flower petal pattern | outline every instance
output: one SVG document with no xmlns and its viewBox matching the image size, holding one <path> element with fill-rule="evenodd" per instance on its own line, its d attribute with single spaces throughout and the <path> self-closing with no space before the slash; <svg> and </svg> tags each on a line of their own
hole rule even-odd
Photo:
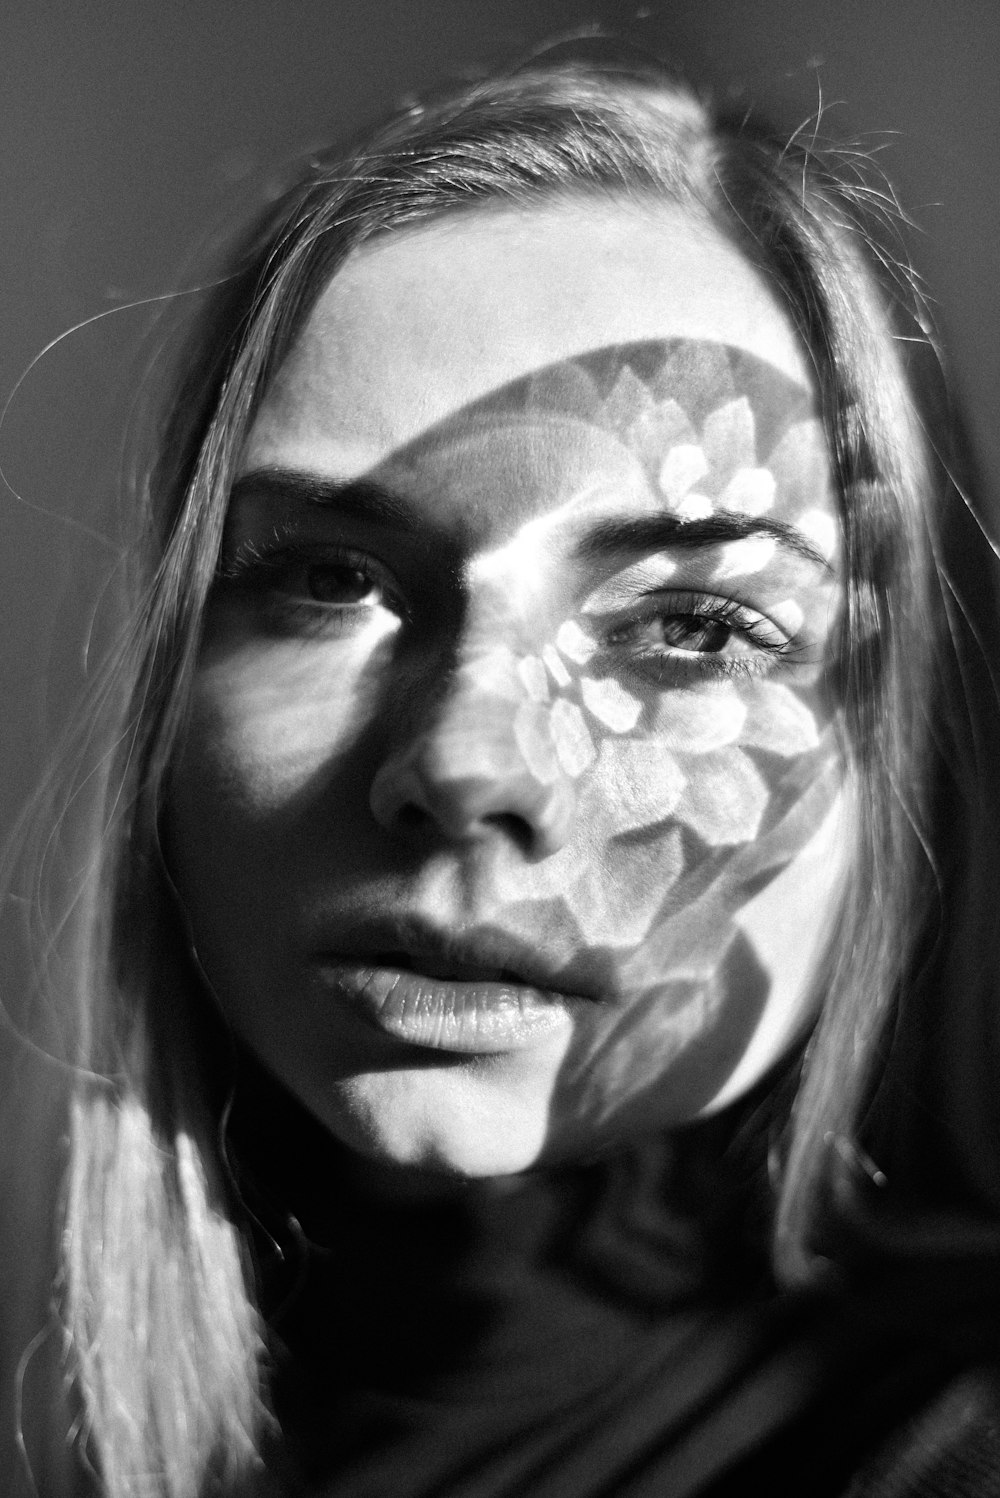
<svg viewBox="0 0 1000 1498">
<path fill-rule="evenodd" d="M 537 782 L 574 778 L 576 859 L 543 860 L 533 868 L 530 900 L 514 868 L 504 889 L 505 922 L 516 932 L 522 909 L 525 939 L 537 934 L 542 906 L 550 911 L 554 951 L 588 948 L 596 962 L 641 948 L 650 958 L 651 1001 L 662 1013 L 672 1002 L 696 1034 L 703 1025 L 719 956 L 717 935 L 738 880 L 733 868 L 753 868 L 758 838 L 766 844 L 797 794 L 795 775 L 809 785 L 815 777 L 825 712 L 807 661 L 794 657 L 794 675 L 780 669 L 743 672 L 694 656 L 706 645 L 671 651 L 661 674 L 629 675 L 606 619 L 632 618 L 636 600 L 663 595 L 694 590 L 755 602 L 755 574 L 775 560 L 776 539 L 759 533 L 730 542 L 708 540 L 692 569 L 689 549 L 671 546 L 592 575 L 591 593 L 574 599 L 572 617 L 548 614 L 550 599 L 518 581 L 532 576 L 537 548 L 578 532 L 583 522 L 664 512 L 688 522 L 724 511 L 753 519 L 775 513 L 799 526 L 828 558 L 834 555 L 839 531 L 831 508 L 828 445 L 804 393 L 780 400 L 747 398 L 746 354 L 716 345 L 682 343 L 660 354 L 641 344 L 614 363 L 601 354 L 569 362 L 526 381 L 523 446 L 508 450 L 503 482 L 514 491 L 547 496 L 543 534 L 520 528 L 518 551 L 509 544 L 496 558 L 498 615 L 517 606 L 527 655 L 513 663 L 489 649 L 481 685 L 504 701 L 495 718 Z M 782 559 L 761 609 L 790 640 L 802 636 L 807 616 L 794 594 L 802 574 L 796 559 Z M 479 437 L 462 452 L 488 475 L 481 496 L 485 505 L 499 472 L 488 442 Z M 502 636 L 485 628 L 488 644 Z"/>
<path fill-rule="evenodd" d="M 591 714 L 607 727 L 618 733 L 626 732 L 635 726 L 642 710 L 642 704 L 614 680 L 583 677 L 581 681 L 581 694 L 583 702 Z"/>
<path fill-rule="evenodd" d="M 726 485 L 720 498 L 721 505 L 727 510 L 754 516 L 762 515 L 773 507 L 777 485 L 773 474 L 768 468 L 752 467 L 738 468 Z"/>
<path fill-rule="evenodd" d="M 541 703 L 549 701 L 548 680 L 543 662 L 537 655 L 527 655 L 518 662 L 517 673 L 532 701 Z"/>
<path fill-rule="evenodd" d="M 688 781 L 678 807 L 678 814 L 684 823 L 691 828 L 710 846 L 721 846 L 751 841 L 756 835 L 769 799 L 769 790 L 759 773 L 737 748 L 725 748 L 703 756 L 698 761 L 698 773 Z"/>
<path fill-rule="evenodd" d="M 832 559 L 836 549 L 838 537 L 836 523 L 832 515 L 818 509 L 806 510 L 800 515 L 797 522 L 798 526 L 828 561 Z"/>
<path fill-rule="evenodd" d="M 550 724 L 549 711 L 540 704 L 528 701 L 519 705 L 514 717 L 513 728 L 516 746 L 524 764 L 535 779 L 544 784 L 551 784 L 558 777 L 560 766 Z"/>
<path fill-rule="evenodd" d="M 709 464 L 701 445 L 680 444 L 669 450 L 661 465 L 659 473 L 659 485 L 669 505 L 675 508 L 697 482 L 709 473 Z"/>
<path fill-rule="evenodd" d="M 820 736 L 814 716 L 798 696 L 780 683 L 762 682 L 757 689 L 741 734 L 741 744 L 747 747 L 759 748 L 784 757 L 793 757 L 817 748 L 820 742 Z"/>
<path fill-rule="evenodd" d="M 668 398 L 642 411 L 629 427 L 627 434 L 628 443 L 650 469 L 655 470 L 662 461 L 662 455 L 674 446 L 697 443 L 696 432 L 687 414 L 675 399 Z"/>
<path fill-rule="evenodd" d="M 722 555 L 714 574 L 716 579 L 727 580 L 733 577 L 751 575 L 762 570 L 773 558 L 777 548 L 777 542 L 774 537 L 765 535 L 752 535 L 739 540 L 727 543 L 722 549 Z"/>
<path fill-rule="evenodd" d="M 596 750 L 580 708 L 564 698 L 560 698 L 552 705 L 550 718 L 556 751 L 560 763 L 567 774 L 574 778 L 583 773 L 596 758 Z"/>
<path fill-rule="evenodd" d="M 711 515 L 715 507 L 713 500 L 706 495 L 696 492 L 690 492 L 675 507 L 675 513 L 684 520 L 691 520 L 704 519 Z"/>
<path fill-rule="evenodd" d="M 575 620 L 571 619 L 563 622 L 556 634 L 556 644 L 563 655 L 580 665 L 586 664 L 595 653 L 596 643 L 592 637 L 583 630 Z"/>
<path fill-rule="evenodd" d="M 703 755 L 732 744 L 739 736 L 747 714 L 746 705 L 732 689 L 712 692 L 677 689 L 664 694 L 657 706 L 653 727 L 658 738 L 669 747 L 686 754 Z"/>
<path fill-rule="evenodd" d="M 655 406 L 655 399 L 648 385 L 625 363 L 619 371 L 613 388 L 602 403 L 601 414 L 603 423 L 623 435 L 627 433 L 635 421 L 637 412 L 647 412 Z"/>
<path fill-rule="evenodd" d="M 600 745 L 599 764 L 603 779 L 614 802 L 615 832 L 622 833 L 644 829 L 666 819 L 675 809 L 686 784 L 686 779 L 676 760 L 660 744 L 643 739 L 607 739 Z"/>
<path fill-rule="evenodd" d="M 563 661 L 552 644 L 546 644 L 542 651 L 542 657 L 557 686 L 564 689 L 571 685 L 572 678 Z"/>
<path fill-rule="evenodd" d="M 753 412 L 746 396 L 741 396 L 718 407 L 708 415 L 703 425 L 701 437 L 703 449 L 713 470 L 721 475 L 731 475 L 739 468 L 752 467 L 756 460 L 756 430 Z"/>
<path fill-rule="evenodd" d="M 786 599 L 770 607 L 770 614 L 775 623 L 791 637 L 796 635 L 801 629 L 805 620 L 805 614 L 800 604 L 793 599 Z"/>
</svg>

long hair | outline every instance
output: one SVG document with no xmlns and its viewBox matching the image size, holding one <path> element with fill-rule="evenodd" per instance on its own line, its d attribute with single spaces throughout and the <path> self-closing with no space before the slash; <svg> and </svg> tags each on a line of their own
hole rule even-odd
<svg viewBox="0 0 1000 1498">
<path fill-rule="evenodd" d="M 137 500 L 132 610 L 104 692 L 113 718 L 108 754 L 87 772 L 102 794 L 84 838 L 89 847 L 54 1005 L 75 1019 L 75 1069 L 61 1238 L 60 1298 L 79 1445 L 110 1498 L 189 1498 L 250 1483 L 267 1422 L 265 1335 L 255 1306 L 252 1267 L 220 1140 L 228 1066 L 225 1035 L 204 999 L 159 847 L 158 822 L 175 744 L 183 723 L 234 465 L 268 383 L 321 291 L 348 255 L 373 237 L 490 202 L 525 208 L 559 194 L 675 204 L 716 225 L 764 272 L 797 328 L 815 377 L 843 519 L 848 587 L 837 667 L 846 727 L 844 748 L 856 767 L 862 802 L 855 866 L 832 943 L 822 1007 L 784 1134 L 774 1213 L 775 1266 L 787 1282 L 809 1276 L 822 1215 L 841 1197 L 845 1157 L 877 1146 L 872 1127 L 896 1050 L 889 1044 L 901 992 L 931 992 L 983 907 L 968 905 L 959 931 L 940 891 L 948 855 L 936 842 L 935 807 L 945 804 L 953 843 L 981 862 L 990 852 L 974 835 L 997 801 L 984 805 L 965 704 L 946 700 L 940 684 L 956 674 L 964 625 L 943 555 L 945 515 L 962 510 L 961 493 L 910 366 L 914 352 L 934 375 L 925 327 L 905 276 L 887 272 L 870 211 L 878 196 L 849 158 L 824 157 L 801 140 L 780 146 L 750 120 L 718 118 L 688 90 L 657 71 L 565 64 L 532 67 L 405 110 L 347 153 L 317 157 L 253 228 L 193 338 L 162 432 L 161 455 Z M 950 766 L 950 793 L 939 793 L 939 765 Z M 982 712 L 977 748 L 996 727 Z"/>
</svg>

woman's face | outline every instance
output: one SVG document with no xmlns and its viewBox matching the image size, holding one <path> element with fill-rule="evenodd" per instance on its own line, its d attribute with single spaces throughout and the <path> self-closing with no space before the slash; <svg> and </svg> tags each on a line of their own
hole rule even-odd
<svg viewBox="0 0 1000 1498">
<path fill-rule="evenodd" d="M 827 678 L 842 593 L 837 509 L 808 370 L 785 315 L 762 277 L 718 233 L 674 208 L 593 202 L 469 213 L 390 235 L 360 250 L 325 290 L 268 393 L 242 451 L 182 749 L 170 781 L 167 853 L 203 967 L 231 1024 L 331 1131 L 359 1151 L 385 1161 L 483 1176 L 586 1153 L 643 1129 L 688 1120 L 741 1094 L 798 1039 L 811 1017 L 813 981 L 850 856 L 853 818 Z"/>
</svg>

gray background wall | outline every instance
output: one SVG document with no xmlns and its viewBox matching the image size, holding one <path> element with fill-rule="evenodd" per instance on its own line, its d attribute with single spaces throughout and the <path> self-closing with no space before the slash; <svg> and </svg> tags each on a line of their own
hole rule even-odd
<svg viewBox="0 0 1000 1498">
<path fill-rule="evenodd" d="M 123 433 L 144 363 L 157 303 L 119 310 L 196 284 L 190 256 L 208 232 L 239 215 L 286 158 L 440 78 L 525 52 L 550 34 L 599 21 L 706 77 L 723 93 L 740 82 L 790 130 L 825 105 L 825 132 L 874 145 L 920 229 L 912 241 L 916 263 L 937 295 L 939 315 L 989 473 L 1000 473 L 1000 351 L 998 347 L 1000 80 L 1000 0 L 665 0 L 642 7 L 599 0 L 5 0 L 0 25 L 0 400 L 11 398 L 0 429 L 0 836 L 10 827 L 38 772 L 40 759 L 80 689 L 88 623 L 115 562 L 112 513 L 122 491 Z"/>
</svg>

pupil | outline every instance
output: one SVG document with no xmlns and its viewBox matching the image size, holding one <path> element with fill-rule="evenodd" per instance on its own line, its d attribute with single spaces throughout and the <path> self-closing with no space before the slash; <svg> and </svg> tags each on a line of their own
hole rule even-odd
<svg viewBox="0 0 1000 1498">
<path fill-rule="evenodd" d="M 350 604 L 362 601 L 371 591 L 371 579 L 361 570 L 345 565 L 326 564 L 308 569 L 309 592 L 316 601 Z"/>
<path fill-rule="evenodd" d="M 729 626 L 722 622 L 709 620 L 696 616 L 673 616 L 663 621 L 663 631 L 665 642 L 676 647 L 708 653 L 714 653 L 722 650 L 728 642 L 731 632 Z"/>
</svg>

